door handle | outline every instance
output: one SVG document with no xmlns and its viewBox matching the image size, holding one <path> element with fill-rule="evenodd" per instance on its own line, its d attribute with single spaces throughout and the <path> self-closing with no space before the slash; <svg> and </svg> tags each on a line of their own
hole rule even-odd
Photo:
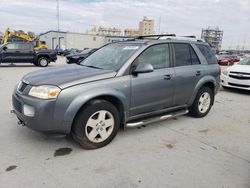
<svg viewBox="0 0 250 188">
<path fill-rule="evenodd" d="M 196 71 L 196 76 L 200 76 L 201 75 L 201 71 Z"/>
<path fill-rule="evenodd" d="M 166 75 L 164 75 L 164 79 L 166 80 L 170 80 L 172 77 L 172 75 L 170 74 Z"/>
<path fill-rule="evenodd" d="M 14 51 L 17 52 L 21 52 L 19 51 Z"/>
</svg>

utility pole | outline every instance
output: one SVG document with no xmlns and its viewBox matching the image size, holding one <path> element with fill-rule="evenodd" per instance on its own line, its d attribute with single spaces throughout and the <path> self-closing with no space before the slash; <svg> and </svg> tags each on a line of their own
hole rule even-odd
<svg viewBox="0 0 250 188">
<path fill-rule="evenodd" d="M 59 0 L 57 0 L 57 30 L 60 31 L 59 17 Z"/>
</svg>

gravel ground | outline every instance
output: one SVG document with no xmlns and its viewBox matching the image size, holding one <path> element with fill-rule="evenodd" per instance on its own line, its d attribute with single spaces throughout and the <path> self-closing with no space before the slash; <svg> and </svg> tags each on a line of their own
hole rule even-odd
<svg viewBox="0 0 250 188">
<path fill-rule="evenodd" d="M 7 66 L 3 64 L 0 68 L 0 117 L 1 121 L 0 142 L 0 187 L 6 188 L 13 187 L 49 187 L 53 188 L 60 187 L 106 187 L 110 188 L 115 187 L 123 188 L 132 187 L 157 187 L 224 188 L 233 188 L 250 187 L 250 93 L 236 90 L 220 90 L 216 97 L 215 104 L 210 113 L 205 118 L 199 119 L 184 116 L 139 128 L 132 128 L 119 132 L 115 139 L 106 147 L 96 150 L 82 150 L 69 136 L 59 135 L 47 135 L 33 131 L 18 125 L 15 115 L 10 114 L 11 106 L 11 95 L 15 84 L 21 79 L 23 75 L 29 72 L 42 69 L 31 65 Z M 60 57 L 56 63 L 51 63 L 49 67 L 65 65 L 65 58 Z"/>
</svg>

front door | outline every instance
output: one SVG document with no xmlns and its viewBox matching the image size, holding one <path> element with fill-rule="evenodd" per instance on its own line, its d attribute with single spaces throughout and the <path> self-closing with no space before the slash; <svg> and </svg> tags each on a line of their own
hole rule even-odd
<svg viewBox="0 0 250 188">
<path fill-rule="evenodd" d="M 148 63 L 152 65 L 155 71 L 148 73 L 143 73 L 136 75 L 131 74 L 131 93 L 130 112 L 130 116 L 133 116 L 145 113 L 159 110 L 164 108 L 171 107 L 173 102 L 173 76 L 174 70 L 170 66 L 169 44 L 159 44 L 157 45 L 151 46 L 144 51 L 134 62 L 133 67 L 135 67 L 139 64 Z"/>
<path fill-rule="evenodd" d="M 17 49 L 18 44 L 14 43 L 10 43 L 6 45 L 7 49 L 2 51 L 2 61 L 5 62 L 15 62 L 19 59 L 20 53 L 21 52 Z"/>
</svg>

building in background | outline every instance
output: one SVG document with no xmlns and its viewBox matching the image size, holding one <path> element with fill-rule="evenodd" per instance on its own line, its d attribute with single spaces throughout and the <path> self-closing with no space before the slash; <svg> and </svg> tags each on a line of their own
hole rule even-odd
<svg viewBox="0 0 250 188">
<path fill-rule="evenodd" d="M 49 49 L 54 49 L 58 48 L 63 49 L 78 48 L 76 49 L 93 48 L 97 48 L 101 46 L 105 43 L 105 36 L 94 35 L 81 33 L 68 32 L 56 31 L 50 31 L 40 34 L 39 38 L 41 41 L 45 41 L 45 42 Z"/>
<path fill-rule="evenodd" d="M 89 34 L 98 35 L 102 35 L 117 36 L 121 36 L 122 32 L 121 29 L 114 27 L 102 27 L 100 25 L 97 29 L 97 26 L 94 25 L 87 33 Z"/>
<path fill-rule="evenodd" d="M 139 22 L 139 35 L 153 35 L 155 33 L 154 30 L 154 20 L 148 19 L 148 18 L 144 16 L 142 21 Z"/>
<path fill-rule="evenodd" d="M 212 46 L 213 49 L 217 52 L 221 50 L 222 41 L 223 37 L 223 31 L 218 28 L 219 27 L 213 28 L 209 27 L 206 29 L 202 29 L 201 38 L 203 39 Z"/>
<path fill-rule="evenodd" d="M 42 33 L 39 38 L 41 41 L 45 41 L 45 42 L 49 49 L 54 49 L 59 48 L 64 50 L 65 49 L 78 48 L 76 49 L 94 48 L 98 48 L 105 44 L 120 41 L 131 40 L 132 37 L 120 36 L 99 35 L 95 35 L 83 33 L 64 32 L 60 31 L 47 31 L 49 32 Z"/>
<path fill-rule="evenodd" d="M 139 36 L 139 30 L 137 29 L 125 29 L 124 32 L 124 36 Z"/>
</svg>

